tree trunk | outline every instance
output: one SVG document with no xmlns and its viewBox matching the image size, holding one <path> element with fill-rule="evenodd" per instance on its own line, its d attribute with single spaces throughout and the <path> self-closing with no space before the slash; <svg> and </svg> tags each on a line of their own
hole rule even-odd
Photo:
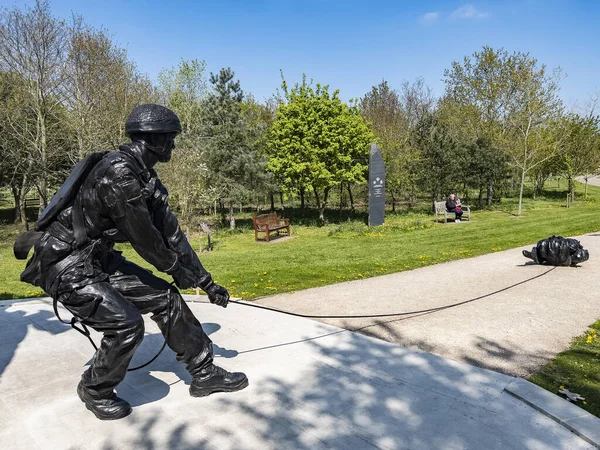
<svg viewBox="0 0 600 450">
<path fill-rule="evenodd" d="M 22 222 L 24 205 L 23 207 L 22 203 L 22 199 L 20 195 L 20 189 L 11 185 L 11 190 L 13 195 L 14 201 L 14 219 L 13 223 L 18 224 Z"/>
<path fill-rule="evenodd" d="M 270 208 L 271 212 L 274 212 L 275 210 L 275 205 L 274 194 L 272 193 L 270 193 Z"/>
<path fill-rule="evenodd" d="M 413 187 L 413 189 L 409 196 L 409 207 L 411 207 L 411 208 L 415 206 L 417 202 L 417 194 Z"/>
<path fill-rule="evenodd" d="M 26 196 L 29 189 L 26 187 L 28 182 L 27 177 L 25 177 L 22 186 L 20 187 L 20 191 L 19 195 L 20 199 L 20 208 L 21 222 L 24 226 L 25 230 L 28 231 L 29 227 L 27 218 L 26 205 Z"/>
<path fill-rule="evenodd" d="M 487 185 L 486 200 L 486 205 L 491 205 L 493 200 L 493 185 L 492 183 L 488 183 Z"/>
<path fill-rule="evenodd" d="M 230 215 L 230 228 L 231 230 L 235 230 L 236 225 L 235 221 L 234 210 L 234 205 L 232 200 L 230 203 L 229 213 Z"/>
<path fill-rule="evenodd" d="M 40 133 L 41 173 L 38 185 L 39 195 L 40 198 L 39 213 L 40 215 L 47 206 L 48 174 L 47 165 L 48 159 L 47 150 L 46 117 L 39 111 L 38 116 Z"/>
<path fill-rule="evenodd" d="M 525 168 L 522 169 L 521 177 L 518 208 L 518 216 L 521 216 L 522 212 L 522 202 L 524 187 L 526 172 Z"/>
<path fill-rule="evenodd" d="M 284 203 L 284 197 L 282 192 L 279 193 L 281 208 L 281 209 L 283 212 L 285 208 Z"/>
<path fill-rule="evenodd" d="M 327 201 L 328 196 L 330 188 L 326 188 L 324 191 L 323 199 L 321 199 L 317 190 L 318 189 L 313 188 L 315 199 L 319 213 L 319 219 L 321 222 L 325 222 L 324 213 L 326 207 Z"/>
<path fill-rule="evenodd" d="M 585 179 L 585 200 L 587 200 L 588 190 L 588 176 L 586 176 Z"/>
<path fill-rule="evenodd" d="M 219 211 L 220 209 L 221 222 L 224 223 L 226 219 L 226 213 L 225 206 L 224 202 L 220 199 L 219 200 Z"/>
<path fill-rule="evenodd" d="M 395 196 L 393 192 L 391 193 L 392 201 L 392 212 L 395 212 L 396 211 L 395 206 Z"/>
<path fill-rule="evenodd" d="M 350 183 L 347 184 L 347 189 L 348 191 L 350 204 L 352 213 L 356 212 L 355 211 L 355 208 L 354 203 L 353 196 Z"/>
<path fill-rule="evenodd" d="M 483 186 L 480 186 L 478 198 L 478 201 L 479 209 L 483 209 Z"/>
<path fill-rule="evenodd" d="M 318 210 L 321 211 L 321 203 L 318 191 L 313 186 L 313 191 L 315 198 L 316 205 Z"/>
<path fill-rule="evenodd" d="M 325 188 L 322 202 L 319 208 L 319 218 L 321 222 L 325 222 L 324 213 L 325 210 L 327 205 L 328 197 L 330 190 L 329 186 L 328 188 Z"/>
<path fill-rule="evenodd" d="M 343 183 L 340 183 L 340 189 L 339 208 L 339 214 L 341 220 L 343 205 Z"/>
<path fill-rule="evenodd" d="M 570 173 L 568 179 L 568 191 L 570 196 L 570 200 L 572 204 L 573 203 L 575 199 L 575 186 L 573 177 Z"/>
</svg>

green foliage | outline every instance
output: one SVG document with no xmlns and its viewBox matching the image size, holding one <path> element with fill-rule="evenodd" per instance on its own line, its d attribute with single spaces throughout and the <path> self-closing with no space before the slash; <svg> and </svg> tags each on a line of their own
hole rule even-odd
<svg viewBox="0 0 600 450">
<path fill-rule="evenodd" d="M 562 133 L 560 143 L 560 147 L 557 155 L 554 159 L 552 167 L 555 171 L 555 173 L 563 175 L 568 181 L 568 190 L 573 195 L 575 191 L 574 177 L 582 176 L 596 173 L 600 167 L 600 118 L 596 116 L 591 115 L 584 117 L 572 113 L 563 117 L 560 122 L 553 127 Z"/>
<path fill-rule="evenodd" d="M 574 339 L 569 349 L 561 353 L 553 360 L 542 368 L 530 378 L 532 382 L 558 395 L 558 390 L 564 388 L 580 394 L 585 398 L 585 402 L 577 402 L 578 406 L 599 417 L 600 417 L 600 365 L 598 361 L 600 357 L 600 341 L 598 337 L 600 330 L 600 320 L 590 326 L 586 333 Z"/>
<path fill-rule="evenodd" d="M 208 89 L 206 75 L 206 65 L 205 61 L 193 60 L 187 61 L 182 59 L 178 66 L 161 71 L 158 76 L 161 98 L 164 104 L 175 111 L 178 115 L 182 123 L 183 134 L 190 136 L 198 136 L 200 132 L 201 119 L 202 115 L 202 102 L 206 97 Z"/>
<path fill-rule="evenodd" d="M 250 128 L 243 112 L 243 106 L 244 94 L 238 81 L 234 81 L 234 74 L 231 68 L 223 69 L 217 74 L 211 74 L 210 80 L 213 89 L 204 102 L 203 125 L 203 133 L 207 140 L 206 153 L 206 162 L 208 169 L 208 183 L 215 189 L 219 199 L 228 202 L 230 206 L 231 226 L 235 227 L 233 216 L 233 202 L 240 202 L 251 194 L 252 190 L 256 189 L 265 182 L 265 159 L 258 155 L 256 143 L 258 137 L 256 129 Z"/>
<path fill-rule="evenodd" d="M 216 198 L 207 183 L 208 171 L 205 161 L 205 153 L 206 141 L 203 137 L 201 125 L 203 102 L 208 95 L 207 80 L 205 72 L 206 62 L 197 60 L 187 61 L 182 60 L 177 67 L 162 71 L 159 75 L 160 95 L 164 104 L 176 112 L 182 122 L 182 132 L 177 139 L 177 143 L 171 161 L 167 164 L 158 166 L 159 173 L 171 195 L 171 203 L 180 211 L 182 221 L 186 223 L 190 222 L 194 213 L 197 209 L 211 205 Z"/>
<path fill-rule="evenodd" d="M 485 46 L 482 51 L 466 57 L 462 63 L 453 62 L 451 69 L 445 71 L 446 92 L 441 104 L 441 115 L 458 137 L 466 143 L 484 139 L 490 143 L 489 148 L 504 152 L 510 157 L 506 160 L 520 173 L 520 203 L 527 174 L 552 158 L 557 152 L 559 135 L 547 131 L 548 126 L 561 115 L 562 106 L 558 94 L 561 72 L 559 68 L 551 72 L 527 53 L 515 52 L 510 54 L 503 49 L 496 50 Z M 494 172 L 487 172 L 488 193 L 498 180 L 491 176 Z M 494 167 L 493 158 L 479 167 Z M 487 156 L 483 154 L 475 158 L 480 161 Z M 520 205 L 518 215 L 522 214 Z"/>
<path fill-rule="evenodd" d="M 512 216 L 519 199 L 503 199 L 502 204 L 507 210 L 475 212 L 472 223 L 466 223 L 458 227 L 434 223 L 431 213 L 416 213 L 388 214 L 385 226 L 367 229 L 363 220 L 352 220 L 348 223 L 319 227 L 297 225 L 298 221 L 292 221 L 292 239 L 272 245 L 254 242 L 254 233 L 249 225 L 241 232 L 218 232 L 213 238 L 218 242 L 214 252 L 199 254 L 200 258 L 216 279 L 236 295 L 251 298 L 279 292 L 287 292 L 361 278 L 402 271 L 453 260 L 531 244 L 546 236 L 557 234 L 569 236 L 598 231 L 598 215 L 600 211 L 600 202 L 577 202 L 572 208 L 564 209 L 564 198 L 555 185 L 536 201 L 528 200 L 524 205 L 528 214 L 517 220 Z M 25 297 L 31 286 L 18 281 L 26 262 L 13 259 L 12 246 L 18 231 L 13 226 L 3 226 L 0 230 L 0 264 L 4 270 L 0 274 L 0 296 L 7 298 Z M 151 269 L 127 244 L 119 247 L 128 259 Z M 197 250 L 206 246 L 206 236 L 191 238 L 192 247 Z M 590 198 L 600 197 L 600 188 L 590 187 Z M 167 278 L 168 274 L 156 274 Z"/>
<path fill-rule="evenodd" d="M 334 187 L 344 183 L 364 183 L 368 167 L 369 145 L 375 138 L 367 123 L 360 114 L 359 108 L 354 104 L 346 105 L 339 97 L 339 91 L 329 92 L 329 88 L 317 83 L 314 88 L 304 75 L 302 82 L 289 89 L 284 79 L 282 85 L 286 103 L 280 105 L 276 114 L 276 119 L 268 132 L 266 150 L 269 158 L 267 166 L 283 189 L 293 195 L 300 190 L 313 191 L 323 220 L 329 192 Z"/>
<path fill-rule="evenodd" d="M 405 192 L 410 194 L 415 191 L 418 175 L 417 166 L 420 159 L 419 151 L 412 145 L 410 139 L 411 125 L 407 107 L 403 105 L 398 92 L 390 88 L 385 79 L 362 98 L 360 104 L 362 115 L 371 122 L 372 128 L 380 146 L 386 169 L 386 189 L 393 200 L 393 208 L 395 209 L 395 200 L 400 198 Z"/>
<path fill-rule="evenodd" d="M 434 115 L 430 114 L 422 119 L 417 125 L 413 134 L 414 145 L 421 150 L 421 185 L 431 196 L 433 200 L 446 197 L 453 192 L 457 192 L 464 180 L 465 176 L 463 172 L 467 156 L 466 149 L 459 144 L 448 131 L 447 126 Z"/>
</svg>

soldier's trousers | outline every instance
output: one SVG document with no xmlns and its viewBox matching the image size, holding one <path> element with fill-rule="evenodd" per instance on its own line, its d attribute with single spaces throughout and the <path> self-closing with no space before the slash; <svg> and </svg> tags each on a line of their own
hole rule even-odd
<svg viewBox="0 0 600 450">
<path fill-rule="evenodd" d="M 59 296 L 59 301 L 73 314 L 83 319 L 85 324 L 104 335 L 93 362 L 82 376 L 82 382 L 92 396 L 99 398 L 107 397 L 123 379 L 135 351 L 143 339 L 145 325 L 141 314 L 152 313 L 151 317 L 158 325 L 164 336 L 168 333 L 167 345 L 176 352 L 177 360 L 186 364 L 186 368 L 193 376 L 212 363 L 213 353 L 211 341 L 175 287 L 133 263 L 123 260 L 116 271 L 111 273 L 108 280 L 90 284 Z"/>
</svg>

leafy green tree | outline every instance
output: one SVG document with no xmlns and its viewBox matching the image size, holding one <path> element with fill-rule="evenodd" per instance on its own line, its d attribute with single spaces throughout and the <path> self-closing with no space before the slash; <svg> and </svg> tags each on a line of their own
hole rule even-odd
<svg viewBox="0 0 600 450">
<path fill-rule="evenodd" d="M 522 53 L 514 53 L 511 58 L 509 66 L 510 76 L 509 92 L 507 96 L 508 108 L 505 124 L 508 131 L 507 150 L 510 156 L 511 165 L 520 172 L 520 182 L 518 215 L 522 214 L 522 202 L 525 180 L 529 172 L 555 156 L 559 151 L 560 143 L 564 138 L 564 134 L 549 132 L 548 126 L 558 121 L 562 112 L 562 103 L 558 95 L 561 76 L 561 72 L 559 68 L 549 73 L 545 65 L 539 65 L 536 59 Z"/>
<path fill-rule="evenodd" d="M 479 189 L 478 202 L 479 208 L 483 208 L 484 203 L 483 194 L 484 187 L 488 187 L 487 194 L 489 199 L 492 193 L 489 189 L 490 186 L 497 186 L 501 181 L 507 177 L 508 173 L 507 157 L 505 153 L 495 148 L 490 140 L 485 138 L 479 138 L 472 142 L 466 145 L 466 157 L 467 161 L 465 165 L 459 169 L 464 175 L 468 185 Z"/>
<path fill-rule="evenodd" d="M 234 79 L 234 72 L 229 68 L 224 68 L 217 74 L 211 74 L 210 79 L 213 88 L 204 103 L 203 114 L 203 135 L 207 137 L 206 154 L 206 162 L 208 170 L 208 184 L 216 190 L 220 202 L 229 203 L 230 221 L 231 229 L 235 228 L 234 205 L 241 202 L 250 195 L 252 189 L 259 184 L 263 178 L 264 168 L 264 161 L 257 154 L 255 144 L 256 136 L 248 127 L 242 112 L 244 94 L 240 86 L 240 82 Z"/>
<path fill-rule="evenodd" d="M 503 151 L 509 156 L 508 162 L 519 173 L 520 183 L 518 215 L 521 215 L 523 190 L 527 175 L 553 157 L 558 150 L 558 142 L 548 139 L 557 136 L 545 131 L 545 127 L 560 116 L 562 106 L 558 96 L 561 73 L 559 68 L 551 72 L 528 54 L 517 52 L 510 54 L 504 49 L 495 50 L 485 46 L 481 52 L 475 52 L 472 57 L 465 57 L 462 63 L 453 62 L 451 68 L 444 73 L 446 92 L 440 106 L 440 115 L 450 126 L 451 131 L 464 142 L 473 142 L 482 138 L 490 142 L 492 148 Z M 491 200 L 494 179 L 488 176 L 488 204 Z M 486 154 L 478 156 L 479 161 Z M 487 167 L 495 166 L 490 162 Z"/>
<path fill-rule="evenodd" d="M 412 147 L 408 145 L 410 140 L 410 134 L 409 124 L 403 110 L 398 93 L 389 87 L 388 83 L 384 80 L 378 85 L 373 87 L 360 101 L 360 107 L 362 115 L 371 122 L 373 131 L 378 140 L 385 163 L 386 171 L 386 188 L 392 198 L 392 210 L 395 210 L 396 200 L 400 198 L 403 192 L 411 188 L 412 177 L 415 171 L 411 169 L 411 164 L 414 160 L 410 151 Z"/>
<path fill-rule="evenodd" d="M 418 166 L 420 162 L 420 155 L 418 151 L 411 143 L 411 133 L 422 118 L 433 110 L 434 104 L 434 97 L 422 78 L 417 78 L 414 82 L 410 83 L 406 81 L 402 83 L 400 91 L 392 90 L 385 79 L 378 85 L 373 87 L 361 100 L 360 105 L 363 116 L 369 120 L 381 147 L 386 166 L 386 179 L 387 189 L 392 197 L 392 209 L 395 210 L 395 201 L 404 195 L 408 196 L 411 205 L 415 202 L 418 178 Z"/>
<path fill-rule="evenodd" d="M 348 105 L 342 102 L 336 89 L 331 95 L 328 87 L 317 83 L 314 88 L 303 75 L 302 82 L 289 89 L 284 78 L 281 88 L 285 95 L 285 102 L 277 108 L 276 119 L 268 133 L 266 149 L 269 157 L 267 166 L 283 189 L 293 195 L 301 190 L 312 191 L 319 211 L 320 220 L 325 221 L 324 213 L 331 189 L 343 183 L 364 183 L 368 168 L 369 150 L 369 143 L 374 141 L 375 137 L 356 104 L 352 103 Z"/>
<path fill-rule="evenodd" d="M 568 191 L 573 202 L 575 198 L 575 178 L 579 176 L 586 176 L 586 190 L 587 188 L 587 176 L 596 173 L 600 167 L 600 117 L 591 115 L 584 117 L 574 114 L 569 114 L 561 119 L 561 123 L 557 127 L 564 136 L 561 142 L 561 146 L 556 159 L 557 163 L 555 165 L 556 170 L 566 178 L 568 183 Z"/>
<path fill-rule="evenodd" d="M 252 95 L 247 95 L 242 105 L 242 113 L 248 134 L 253 144 L 259 166 L 256 171 L 256 175 L 253 180 L 250 196 L 259 204 L 258 198 L 267 195 L 271 198 L 271 206 L 274 211 L 274 203 L 273 194 L 279 190 L 272 174 L 267 169 L 267 132 L 275 120 L 275 113 L 277 106 L 275 99 L 270 99 L 263 104 L 256 101 Z"/>
<path fill-rule="evenodd" d="M 177 66 L 161 71 L 159 75 L 159 97 L 162 102 L 177 113 L 182 123 L 182 132 L 177 140 L 177 144 L 170 162 L 159 168 L 161 175 L 169 187 L 173 202 L 180 211 L 183 222 L 189 223 L 196 209 L 208 207 L 216 200 L 215 189 L 211 189 L 208 183 L 208 168 L 205 161 L 207 149 L 207 141 L 203 135 L 202 121 L 203 115 L 203 103 L 208 95 L 208 82 L 206 74 L 206 65 L 204 61 L 193 60 L 189 61 L 182 60 Z"/>
<path fill-rule="evenodd" d="M 462 62 L 452 61 L 451 68 L 444 71 L 445 94 L 439 105 L 439 115 L 449 127 L 450 132 L 460 141 L 466 143 L 470 151 L 470 159 L 473 165 L 470 169 L 474 170 L 470 177 L 471 185 L 479 190 L 480 207 L 482 207 L 482 190 L 486 190 L 486 203 L 491 205 L 495 186 L 501 183 L 507 171 L 508 160 L 504 155 L 507 129 L 505 118 L 508 111 L 512 58 L 503 48 L 498 50 L 485 46 L 482 50 L 464 58 Z M 497 167 L 501 163 L 505 167 Z M 477 182 L 486 184 L 476 185 Z"/>
<path fill-rule="evenodd" d="M 435 114 L 429 114 L 420 120 L 413 133 L 413 145 L 421 152 L 420 186 L 431 195 L 432 202 L 439 198 L 443 198 L 453 192 L 457 192 L 459 188 L 464 182 L 464 175 L 463 171 L 467 156 L 466 149 L 458 143 L 449 131 L 447 126 Z"/>
</svg>

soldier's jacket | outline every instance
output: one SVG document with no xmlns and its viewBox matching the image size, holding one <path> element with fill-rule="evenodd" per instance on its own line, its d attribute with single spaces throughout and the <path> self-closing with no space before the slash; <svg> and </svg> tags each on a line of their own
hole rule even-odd
<svg viewBox="0 0 600 450">
<path fill-rule="evenodd" d="M 34 247 L 34 254 L 21 276 L 21 280 L 39 286 L 52 296 L 95 282 L 107 279 L 109 273 L 115 270 L 123 259 L 119 252 L 113 250 L 114 243 L 129 242 L 140 256 L 162 272 L 174 273 L 179 266 L 184 266 L 198 275 L 199 279 L 207 274 L 182 231 L 175 216 L 168 205 L 168 193 L 153 169 L 149 169 L 144 165 L 138 149 L 132 145 L 124 145 L 117 151 L 107 153 L 93 168 L 85 180 L 73 204 L 62 211 L 46 229 Z"/>
</svg>

